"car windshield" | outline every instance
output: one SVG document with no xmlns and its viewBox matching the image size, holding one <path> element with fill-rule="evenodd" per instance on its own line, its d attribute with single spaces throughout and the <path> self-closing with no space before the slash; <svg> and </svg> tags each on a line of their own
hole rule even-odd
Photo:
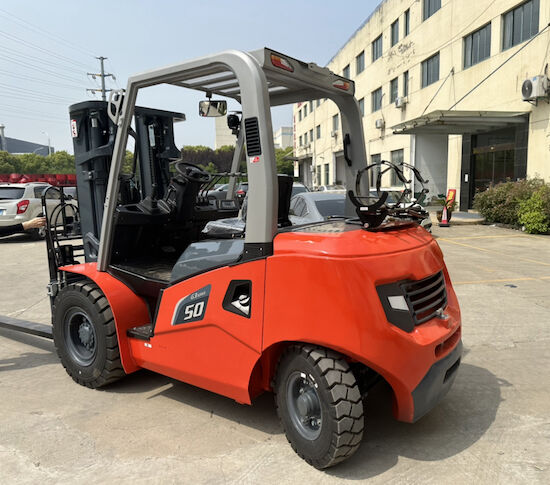
<svg viewBox="0 0 550 485">
<path fill-rule="evenodd" d="M 22 198 L 25 190 L 24 188 L 16 187 L 0 187 L 0 200 L 5 200 L 18 199 Z"/>
<path fill-rule="evenodd" d="M 306 187 L 302 185 L 293 185 L 292 190 L 292 197 L 296 195 L 297 194 L 302 193 L 307 191 Z"/>
<path fill-rule="evenodd" d="M 343 216 L 345 209 L 345 197 L 334 199 L 319 200 L 315 201 L 316 208 L 323 217 L 334 216 Z"/>
</svg>

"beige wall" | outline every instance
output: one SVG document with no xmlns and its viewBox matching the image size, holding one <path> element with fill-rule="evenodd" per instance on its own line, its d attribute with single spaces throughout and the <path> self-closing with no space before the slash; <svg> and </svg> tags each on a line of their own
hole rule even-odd
<svg viewBox="0 0 550 485">
<path fill-rule="evenodd" d="M 356 82 L 356 99 L 364 98 L 365 107 L 364 128 L 368 160 L 372 154 L 381 153 L 383 159 L 389 159 L 391 150 L 404 149 L 405 162 L 410 162 L 410 135 L 393 135 L 391 126 L 435 110 L 447 110 L 467 92 L 511 55 L 524 46 L 525 42 L 505 51 L 501 50 L 501 34 L 502 14 L 522 2 L 515 0 L 442 0 L 442 8 L 426 21 L 422 21 L 422 1 L 398 0 L 385 0 L 369 19 L 337 53 L 327 66 L 340 75 L 346 65 L 350 64 L 350 77 Z M 524 79 L 543 73 L 550 53 L 547 49 L 550 39 L 549 29 L 538 37 L 476 90 L 456 106 L 457 110 L 521 111 L 530 113 L 527 175 L 539 175 L 550 181 L 550 105 L 544 101 L 535 106 L 521 100 L 521 86 Z M 341 150 L 342 134 L 331 137 L 332 116 L 337 112 L 336 106 L 328 100 L 299 122 L 298 111 L 303 109 L 303 104 L 294 106 L 296 138 L 296 157 L 311 155 L 315 164 L 334 159 L 334 152 Z M 491 21 L 491 57 L 467 69 L 463 69 L 463 37 Z M 461 137 L 450 135 L 448 145 L 448 187 L 460 189 Z M 421 62 L 439 51 L 440 55 L 439 81 L 421 89 Z M 409 70 L 409 94 L 406 109 L 398 109 L 390 101 L 390 80 L 399 77 L 399 95 L 402 95 L 402 73 Z M 315 139 L 308 150 L 298 146 L 299 138 L 317 125 L 321 125 L 322 135 L 320 140 Z M 540 0 L 539 31 L 550 22 L 550 0 Z M 371 63 L 371 43 L 381 32 L 383 36 L 383 56 Z M 382 110 L 371 113 L 371 92 L 382 86 Z M 390 26 L 399 17 L 399 43 L 390 49 Z M 365 50 L 365 70 L 357 76 L 355 68 L 355 56 Z M 404 11 L 410 7 L 410 34 L 403 39 Z M 375 129 L 375 121 L 381 118 L 385 120 L 385 130 Z"/>
</svg>

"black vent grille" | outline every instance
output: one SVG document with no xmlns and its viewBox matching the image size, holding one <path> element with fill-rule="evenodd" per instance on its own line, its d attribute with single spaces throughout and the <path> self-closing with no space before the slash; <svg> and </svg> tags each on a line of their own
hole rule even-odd
<svg viewBox="0 0 550 485">
<path fill-rule="evenodd" d="M 245 126 L 247 153 L 248 156 L 256 156 L 261 155 L 261 148 L 259 128 L 258 123 L 258 119 L 255 117 L 251 118 L 246 118 L 244 122 Z"/>
<path fill-rule="evenodd" d="M 444 276 L 442 271 L 422 280 L 402 284 L 402 288 L 412 313 L 415 325 L 421 324 L 435 317 L 439 311 L 445 308 L 447 304 L 447 296 Z"/>
</svg>

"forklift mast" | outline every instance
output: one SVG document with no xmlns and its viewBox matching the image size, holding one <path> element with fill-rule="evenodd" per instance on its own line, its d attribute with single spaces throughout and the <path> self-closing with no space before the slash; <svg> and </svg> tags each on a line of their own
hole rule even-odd
<svg viewBox="0 0 550 485">
<path fill-rule="evenodd" d="M 97 260 L 107 186 L 110 171 L 117 126 L 109 115 L 107 102 L 94 100 L 75 104 L 69 107 L 74 150 L 82 234 L 84 247 L 85 261 L 90 262 Z M 134 165 L 132 173 L 121 175 L 121 184 L 125 184 L 126 194 L 137 188 L 139 198 L 152 197 L 162 198 L 170 181 L 169 166 L 170 160 L 178 158 L 180 153 L 174 142 L 173 122 L 186 120 L 184 114 L 136 106 L 134 116 L 135 130 L 129 131 L 134 139 L 134 158 L 139 157 L 140 163 Z M 135 172 L 139 166 L 139 174 Z"/>
</svg>

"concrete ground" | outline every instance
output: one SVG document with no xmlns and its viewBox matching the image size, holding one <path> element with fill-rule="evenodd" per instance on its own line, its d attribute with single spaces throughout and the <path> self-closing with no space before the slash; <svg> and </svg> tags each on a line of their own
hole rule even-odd
<svg viewBox="0 0 550 485">
<path fill-rule="evenodd" d="M 298 458 L 288 445 L 277 420 L 270 395 L 264 395 L 250 407 L 150 372 L 139 372 L 100 392 L 75 385 L 59 364 L 50 341 L 0 329 L 0 483 L 162 483 L 341 483 L 368 479 L 370 483 L 461 484 L 550 483 L 550 237 L 525 235 L 515 231 L 487 226 L 458 226 L 449 228 L 434 228 L 447 262 L 462 307 L 465 354 L 454 386 L 444 400 L 427 416 L 414 425 L 395 422 L 389 413 L 389 395 L 383 387 L 373 392 L 368 401 L 365 436 L 361 448 L 351 460 L 325 472 L 317 471 Z M 44 243 L 31 242 L 21 235 L 0 242 L 0 314 L 45 323 L 49 322 L 49 305 L 45 293 L 47 273 Z"/>
</svg>

